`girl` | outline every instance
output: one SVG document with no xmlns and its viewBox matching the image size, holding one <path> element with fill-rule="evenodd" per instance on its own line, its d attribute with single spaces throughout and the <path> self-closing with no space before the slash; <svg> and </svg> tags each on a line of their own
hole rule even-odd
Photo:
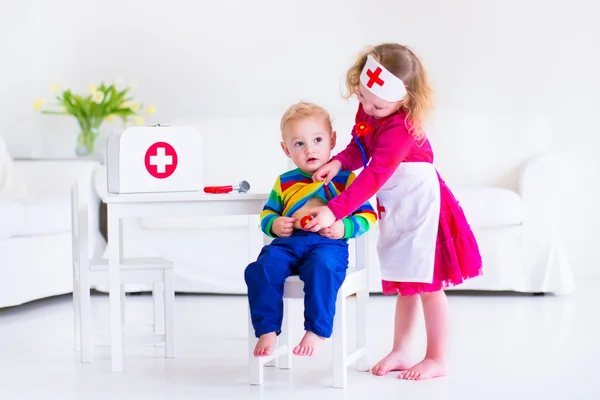
<svg viewBox="0 0 600 400">
<path fill-rule="evenodd" d="M 398 44 L 383 44 L 366 50 L 347 72 L 346 81 L 349 96 L 356 95 L 360 103 L 356 116 L 352 140 L 345 150 L 315 172 L 312 179 L 328 182 L 341 170 L 355 170 L 364 166 L 363 170 L 349 188 L 324 206 L 317 207 L 309 211 L 314 217 L 305 229 L 316 232 L 331 225 L 337 220 L 343 218 L 376 194 L 380 226 L 378 245 L 383 290 L 384 294 L 398 294 L 395 316 L 394 344 L 391 352 L 371 369 L 374 375 L 383 375 L 393 370 L 401 371 L 399 378 L 412 380 L 432 378 L 446 374 L 446 349 L 449 326 L 448 302 L 443 289 L 481 274 L 482 262 L 475 238 L 458 203 L 433 166 L 433 152 L 422 128 L 427 114 L 431 107 L 431 91 L 425 71 L 419 59 L 409 48 Z M 426 325 L 427 347 L 425 358 L 415 365 L 409 364 L 408 353 L 409 338 L 414 325 L 419 300 L 421 301 Z"/>
</svg>

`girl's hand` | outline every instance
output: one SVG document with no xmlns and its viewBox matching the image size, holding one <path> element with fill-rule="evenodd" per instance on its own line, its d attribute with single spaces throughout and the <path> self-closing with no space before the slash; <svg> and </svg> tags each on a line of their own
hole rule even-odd
<svg viewBox="0 0 600 400">
<path fill-rule="evenodd" d="M 323 183 L 327 184 L 330 183 L 333 178 L 340 172 L 342 166 L 340 161 L 336 160 L 332 160 L 318 169 L 313 175 L 312 177 L 314 181 L 326 181 Z"/>
<path fill-rule="evenodd" d="M 328 228 L 337 220 L 331 210 L 326 206 L 320 206 L 307 211 L 307 214 L 312 216 L 312 220 L 307 224 L 305 225 L 304 229 L 308 231 L 319 232 L 321 229 Z"/>
<path fill-rule="evenodd" d="M 278 237 L 284 238 L 291 236 L 293 232 L 295 219 L 287 217 L 277 217 L 273 222 L 271 229 L 272 233 Z"/>
<path fill-rule="evenodd" d="M 345 232 L 345 228 L 344 224 L 342 220 L 336 220 L 330 227 L 321 229 L 319 233 L 321 236 L 332 239 L 340 239 L 344 237 Z"/>
</svg>

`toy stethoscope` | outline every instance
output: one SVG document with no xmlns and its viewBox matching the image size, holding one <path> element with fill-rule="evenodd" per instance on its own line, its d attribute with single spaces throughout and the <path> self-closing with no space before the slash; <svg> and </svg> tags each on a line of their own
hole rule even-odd
<svg viewBox="0 0 600 400">
<path fill-rule="evenodd" d="M 379 128 L 385 123 L 389 120 L 389 118 L 385 118 L 378 123 L 374 125 L 370 125 L 365 122 L 356 123 L 353 128 L 352 132 L 352 136 L 358 146 L 363 158 L 363 163 L 366 168 L 368 161 L 366 153 L 363 146 L 360 142 L 359 138 L 368 134 L 374 131 Z"/>
</svg>

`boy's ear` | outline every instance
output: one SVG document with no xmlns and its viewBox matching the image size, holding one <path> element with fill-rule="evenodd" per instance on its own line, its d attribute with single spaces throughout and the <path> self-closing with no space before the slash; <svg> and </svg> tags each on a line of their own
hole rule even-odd
<svg viewBox="0 0 600 400">
<path fill-rule="evenodd" d="M 288 158 L 291 158 L 289 151 L 286 144 L 282 141 L 280 144 L 282 149 Z"/>
<path fill-rule="evenodd" d="M 336 145 L 336 139 L 337 139 L 336 135 L 336 131 L 332 131 L 331 136 L 331 150 L 333 150 Z"/>
</svg>

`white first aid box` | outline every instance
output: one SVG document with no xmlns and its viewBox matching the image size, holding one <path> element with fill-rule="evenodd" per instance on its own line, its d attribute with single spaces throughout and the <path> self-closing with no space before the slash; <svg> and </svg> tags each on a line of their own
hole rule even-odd
<svg viewBox="0 0 600 400">
<path fill-rule="evenodd" d="M 106 153 L 107 181 L 109 193 L 148 193 L 198 191 L 203 189 L 202 176 L 202 137 L 196 129 L 189 127 L 156 126 L 131 127 L 119 132 L 114 132 L 108 137 Z"/>
</svg>

